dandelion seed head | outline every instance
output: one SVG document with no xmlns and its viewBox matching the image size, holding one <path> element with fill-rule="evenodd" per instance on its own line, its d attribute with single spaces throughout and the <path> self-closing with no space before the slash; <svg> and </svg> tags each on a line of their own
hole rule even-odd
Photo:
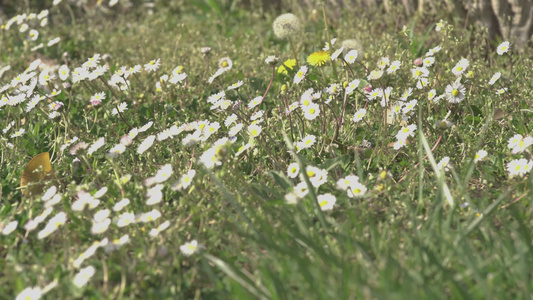
<svg viewBox="0 0 533 300">
<path fill-rule="evenodd" d="M 273 30 L 275 35 L 280 39 L 284 39 L 297 34 L 300 30 L 300 20 L 294 15 L 290 13 L 286 13 L 281 15 L 277 17 L 273 23 Z"/>
</svg>

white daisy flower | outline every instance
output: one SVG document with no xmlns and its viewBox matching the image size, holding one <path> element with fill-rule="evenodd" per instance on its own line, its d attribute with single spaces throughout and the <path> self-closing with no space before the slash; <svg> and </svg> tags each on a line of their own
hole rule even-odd
<svg viewBox="0 0 533 300">
<path fill-rule="evenodd" d="M 357 50 L 351 50 L 345 55 L 344 59 L 347 63 L 351 64 L 354 63 L 357 58 L 358 54 Z"/>
<path fill-rule="evenodd" d="M 287 171 L 287 173 L 288 177 L 292 178 L 296 178 L 298 176 L 299 172 L 300 169 L 298 164 L 296 163 L 292 163 L 288 166 Z"/>
<path fill-rule="evenodd" d="M 460 82 L 461 81 L 457 80 L 456 81 L 446 87 L 445 92 L 446 97 L 449 103 L 459 103 L 463 101 L 465 97 L 466 89 Z"/>
<path fill-rule="evenodd" d="M 508 52 L 510 47 L 510 43 L 507 41 L 503 42 L 497 47 L 497 54 L 499 55 L 503 55 L 503 54 Z"/>
<path fill-rule="evenodd" d="M 320 114 L 320 110 L 319 105 L 315 103 L 312 103 L 302 109 L 304 109 L 304 117 L 308 120 L 313 120 Z"/>
<path fill-rule="evenodd" d="M 317 196 L 317 200 L 319 204 L 322 211 L 327 211 L 333 209 L 334 206 L 336 202 L 336 197 L 331 194 L 327 193 L 328 194 L 319 195 Z"/>
<path fill-rule="evenodd" d="M 112 115 L 116 115 L 120 112 L 121 113 L 128 109 L 127 107 L 127 103 L 125 102 L 123 102 L 118 105 L 118 110 L 117 112 L 117 108 L 113 108 L 112 113 L 111 111 Z"/>
<path fill-rule="evenodd" d="M 81 269 L 75 276 L 73 280 L 74 285 L 78 287 L 79 288 L 86 286 L 90 279 L 94 276 L 95 272 L 95 268 L 92 266 L 88 266 L 88 267 Z"/>
<path fill-rule="evenodd" d="M 501 76 L 501 72 L 496 72 L 491 78 L 489 82 L 487 83 L 490 85 L 494 85 L 494 84 Z"/>
<path fill-rule="evenodd" d="M 512 161 L 507 164 L 507 169 L 510 177 L 521 176 L 528 174 L 533 166 L 533 161 L 522 158 L 523 159 L 516 159 Z"/>
<path fill-rule="evenodd" d="M 386 72 L 388 73 L 386 74 L 391 74 L 396 72 L 400 67 L 401 66 L 401 62 L 398 60 L 393 62 L 392 62 Z"/>
<path fill-rule="evenodd" d="M 309 69 L 305 66 L 302 66 L 297 73 L 294 78 L 294 80 L 293 80 L 295 84 L 299 84 L 302 81 L 306 74 L 308 70 Z"/>
<path fill-rule="evenodd" d="M 363 108 L 359 110 L 354 114 L 353 121 L 357 123 L 357 122 L 361 121 L 366 114 L 367 110 Z"/>
<path fill-rule="evenodd" d="M 155 135 L 151 135 L 146 138 L 142 142 L 137 149 L 137 153 L 140 154 L 142 154 L 152 146 L 156 138 L 156 136 Z"/>
<path fill-rule="evenodd" d="M 180 246 L 180 252 L 186 256 L 190 256 L 197 252 L 202 247 L 196 240 L 192 240 L 192 241 L 186 243 Z"/>
<path fill-rule="evenodd" d="M 475 155 L 474 162 L 478 162 L 483 160 L 487 155 L 488 154 L 487 151 L 483 150 L 478 150 Z"/>
</svg>

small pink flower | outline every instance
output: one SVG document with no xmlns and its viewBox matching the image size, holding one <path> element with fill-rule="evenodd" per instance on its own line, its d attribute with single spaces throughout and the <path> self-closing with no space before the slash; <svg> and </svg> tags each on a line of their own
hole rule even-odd
<svg viewBox="0 0 533 300">
<path fill-rule="evenodd" d="M 423 64 L 423 62 L 422 58 L 417 58 L 413 61 L 414 65 L 418 66 Z"/>
<path fill-rule="evenodd" d="M 132 144 L 133 140 L 133 138 L 129 135 L 128 134 L 124 135 L 120 140 L 120 143 L 125 146 L 128 146 Z"/>
<path fill-rule="evenodd" d="M 94 99 L 90 101 L 91 105 L 94 106 L 100 105 L 102 102 L 102 100 L 98 99 Z"/>
<path fill-rule="evenodd" d="M 83 150 L 87 149 L 89 145 L 85 142 L 80 142 L 75 145 L 75 146 L 70 149 L 70 154 L 72 155 L 76 155 Z"/>
<path fill-rule="evenodd" d="M 60 109 L 63 105 L 63 103 L 58 101 L 56 101 L 54 102 L 49 104 L 49 106 L 48 106 L 50 110 L 56 111 Z"/>
<path fill-rule="evenodd" d="M 372 90 L 372 86 L 371 85 L 367 85 L 366 87 L 365 85 L 364 91 L 368 93 L 370 93 Z"/>
</svg>

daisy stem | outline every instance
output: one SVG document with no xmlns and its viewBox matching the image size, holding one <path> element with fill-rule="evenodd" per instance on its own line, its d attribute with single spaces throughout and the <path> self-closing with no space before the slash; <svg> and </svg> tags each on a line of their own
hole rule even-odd
<svg viewBox="0 0 533 300">
<path fill-rule="evenodd" d="M 344 65 L 348 67 L 348 69 L 352 75 L 353 76 L 355 76 L 355 74 L 352 68 L 351 67 L 342 56 L 341 58 L 344 63 Z"/>
<path fill-rule="evenodd" d="M 338 122 L 339 126 L 344 123 L 343 122 L 347 101 L 347 96 L 348 96 L 346 92 L 345 93 L 344 98 L 342 111 L 340 117 L 339 124 Z"/>
<path fill-rule="evenodd" d="M 134 128 L 127 122 L 127 121 L 121 112 L 118 106 L 118 104 L 115 104 L 115 108 L 116 106 L 117 111 L 121 118 L 124 122 L 129 128 L 130 130 Z"/>
<path fill-rule="evenodd" d="M 288 39 L 291 46 L 291 49 L 293 53 L 294 57 L 296 61 L 296 65 L 299 65 L 299 61 L 297 55 L 295 47 L 290 36 L 289 35 Z"/>
<path fill-rule="evenodd" d="M 364 68 L 366 73 L 369 73 L 369 71 L 367 67 L 362 63 L 359 61 L 355 61 Z M 350 68 L 351 70 L 351 67 Z"/>
<path fill-rule="evenodd" d="M 81 157 L 91 174 L 94 174 L 94 172 L 85 155 L 82 155 Z M 79 160 L 79 157 L 78 158 Z"/>
<path fill-rule="evenodd" d="M 306 76 L 303 77 L 308 81 L 312 83 L 315 88 L 317 92 L 321 90 L 320 89 L 315 82 L 311 80 Z"/>
<path fill-rule="evenodd" d="M 92 123 L 93 123 L 90 130 L 88 131 L 92 131 L 92 130 L 96 124 L 97 120 L 97 110 L 98 109 L 94 108 L 94 118 Z"/>
<path fill-rule="evenodd" d="M 115 92 L 102 77 L 99 77 L 99 78 L 104 84 L 111 92 L 115 98 L 119 99 L 119 98 L 115 93 Z"/>
<path fill-rule="evenodd" d="M 294 144 L 294 134 L 293 129 L 292 118 L 290 112 L 290 107 L 288 102 L 288 98 L 286 95 L 285 100 L 285 104 L 287 108 L 287 115 L 289 119 L 290 126 L 291 132 L 291 140 Z"/>
<path fill-rule="evenodd" d="M 260 135 L 258 138 L 264 146 L 263 149 L 265 149 L 271 158 L 273 163 L 273 168 L 274 166 L 278 168 L 278 170 L 282 170 L 283 169 L 279 163 L 276 158 L 276 156 L 274 156 L 270 150 L 272 145 L 274 145 L 274 141 L 271 137 L 271 136 L 267 134 L 267 135 L 271 141 L 271 142 L 270 146 Z"/>
<path fill-rule="evenodd" d="M 270 82 L 261 100 L 254 111 L 254 113 L 252 115 L 256 113 L 259 108 L 259 107 L 262 103 L 268 92 L 272 84 L 274 78 L 275 72 L 275 66 L 273 66 L 272 73 L 271 77 Z"/>
<path fill-rule="evenodd" d="M 195 152 L 195 148 L 193 148 L 193 151 L 191 155 L 189 166 L 189 170 L 193 169 L 192 168 L 193 162 L 194 162 Z"/>
<path fill-rule="evenodd" d="M 296 150 L 293 145 L 288 139 L 287 135 L 283 132 L 284 139 L 291 153 L 298 164 L 300 168 L 300 173 L 303 177 L 303 181 L 305 182 L 308 189 L 308 192 L 312 199 L 313 205 L 315 208 L 315 213 L 321 225 L 324 229 L 328 227 L 322 210 L 318 201 L 315 189 L 311 183 L 306 171 L 306 167 L 303 161 L 300 157 L 296 152 Z"/>
<path fill-rule="evenodd" d="M 90 93 L 94 93 L 92 89 L 89 87 L 85 81 L 82 81 L 85 86 L 89 91 Z"/>
<path fill-rule="evenodd" d="M 209 70 L 209 57 L 210 56 L 206 55 L 206 70 L 203 75 L 201 81 L 203 81 L 205 77 L 206 73 L 207 74 Z"/>
<path fill-rule="evenodd" d="M 324 29 L 326 33 L 327 43 L 328 44 L 330 49 L 332 48 L 331 41 L 328 28 L 328 24 L 326 12 L 326 3 L 324 2 L 322 2 L 322 9 L 324 21 L 324 25 L 325 27 Z M 332 61 L 333 73 L 335 78 L 337 78 L 338 73 L 337 72 L 335 61 Z"/>
<path fill-rule="evenodd" d="M 302 127 L 300 134 L 300 137 L 299 138 L 305 134 L 305 124 L 302 118 L 296 110 L 295 112 L 296 116 L 298 117 L 301 123 Z"/>
<path fill-rule="evenodd" d="M 442 138 L 443 134 L 441 133 L 435 144 L 431 149 L 431 152 L 435 151 L 434 150 L 440 142 Z M 425 155 L 422 159 L 423 160 L 427 158 L 428 156 L 429 155 Z M 415 167 L 419 165 L 420 163 L 420 162 L 416 164 Z"/>
<path fill-rule="evenodd" d="M 124 122 L 129 128 L 130 130 L 134 128 L 127 122 L 127 121 L 121 112 L 118 106 L 118 104 L 115 104 L 115 106 L 119 115 Z M 100 79 L 104 84 L 111 92 L 114 96 L 118 99 L 118 98 L 114 92 L 114 91 L 102 77 L 99 77 Z"/>
<path fill-rule="evenodd" d="M 132 74 L 134 75 L 134 77 L 137 81 L 143 90 L 146 90 L 143 83 L 141 81 L 136 73 Z"/>
</svg>

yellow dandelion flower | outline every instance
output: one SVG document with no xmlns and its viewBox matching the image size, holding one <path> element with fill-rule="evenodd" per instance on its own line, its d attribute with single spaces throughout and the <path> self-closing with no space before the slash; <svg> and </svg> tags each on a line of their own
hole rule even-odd
<svg viewBox="0 0 533 300">
<path fill-rule="evenodd" d="M 329 51 L 321 51 L 323 50 L 312 53 L 308 56 L 307 61 L 310 64 L 314 66 L 321 66 L 331 59 L 331 55 Z"/>
<path fill-rule="evenodd" d="M 286 68 L 285 67 L 285 66 L 291 70 L 296 66 L 296 60 L 294 59 L 288 59 L 278 68 L 277 73 L 282 74 L 286 74 L 288 73 Z"/>
</svg>

